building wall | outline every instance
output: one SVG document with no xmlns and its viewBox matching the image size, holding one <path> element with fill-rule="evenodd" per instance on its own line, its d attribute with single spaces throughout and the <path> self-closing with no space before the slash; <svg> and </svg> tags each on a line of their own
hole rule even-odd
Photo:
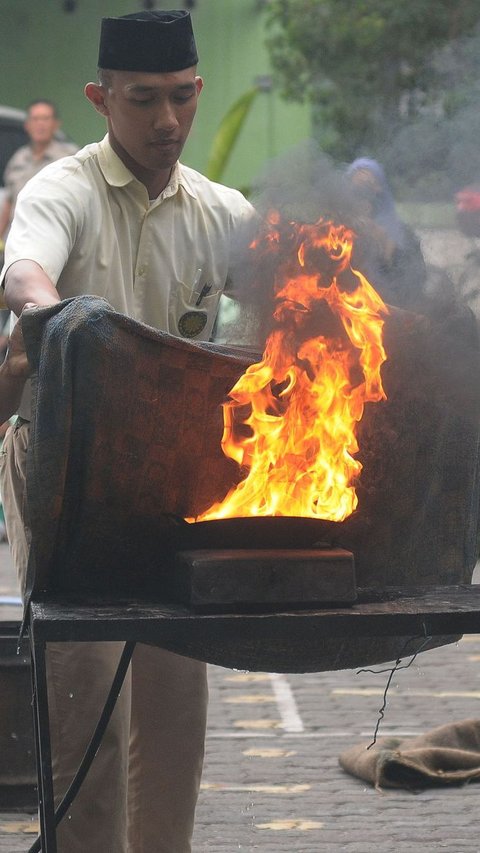
<svg viewBox="0 0 480 853">
<path fill-rule="evenodd" d="M 95 78 L 100 17 L 126 14 L 144 7 L 141 0 L 76 0 L 76 12 L 66 13 L 63 8 L 65 0 L 0 0 L 0 53 L 1 57 L 0 104 L 22 108 L 37 97 L 48 97 L 58 104 L 65 131 L 80 145 L 102 137 L 105 130 L 104 119 L 96 113 L 83 95 L 83 84 Z M 265 25 L 261 0 L 197 0 L 192 14 L 200 60 L 198 71 L 204 78 L 205 84 L 193 130 L 181 159 L 195 168 L 205 170 L 212 139 L 221 119 L 235 100 L 255 82 L 256 78 L 270 73 L 267 52 L 264 45 Z M 310 136 L 310 117 L 307 107 L 284 103 L 276 91 L 258 94 L 223 178 L 224 183 L 246 188 L 269 160 Z M 182 7 L 183 0 L 157 0 L 156 8 Z"/>
</svg>

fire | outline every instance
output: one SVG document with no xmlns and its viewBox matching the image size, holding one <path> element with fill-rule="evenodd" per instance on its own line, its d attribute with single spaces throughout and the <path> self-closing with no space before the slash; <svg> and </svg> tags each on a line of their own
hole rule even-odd
<svg viewBox="0 0 480 853">
<path fill-rule="evenodd" d="M 321 220 L 314 224 L 289 223 L 285 230 L 277 214 L 271 214 L 266 234 L 252 245 L 254 252 L 276 251 L 279 261 L 275 282 L 274 328 L 267 340 L 262 360 L 250 366 L 232 389 L 224 406 L 223 452 L 248 472 L 244 480 L 195 520 L 199 521 L 242 516 L 296 516 L 341 521 L 355 511 L 358 501 L 354 486 L 363 465 L 354 457 L 359 448 L 355 432 L 367 402 L 377 402 L 386 398 L 379 372 L 386 357 L 382 339 L 386 306 L 366 278 L 350 265 L 355 236 L 347 227 Z"/>
</svg>

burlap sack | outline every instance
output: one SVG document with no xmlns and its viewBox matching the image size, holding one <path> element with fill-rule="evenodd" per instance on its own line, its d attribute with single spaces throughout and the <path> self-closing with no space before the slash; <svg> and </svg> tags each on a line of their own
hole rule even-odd
<svg viewBox="0 0 480 853">
<path fill-rule="evenodd" d="M 367 744 L 358 745 L 342 753 L 339 758 L 340 765 L 346 772 L 363 780 L 380 789 L 386 787 L 416 790 L 427 787 L 460 784 L 480 780 L 480 721 L 476 719 L 467 719 L 461 721 L 441 726 L 417 737 L 395 738 L 381 738 L 369 750 Z"/>
</svg>

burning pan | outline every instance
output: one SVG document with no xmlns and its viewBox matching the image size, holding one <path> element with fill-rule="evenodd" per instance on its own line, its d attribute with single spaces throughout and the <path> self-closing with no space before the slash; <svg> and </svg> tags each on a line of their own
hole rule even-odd
<svg viewBox="0 0 480 853">
<path fill-rule="evenodd" d="M 294 549 L 311 548 L 321 545 L 337 545 L 339 532 L 337 523 L 310 518 L 272 517 L 240 517 L 242 518 L 221 519 L 189 524 L 182 519 L 172 520 L 172 547 L 176 550 L 199 549 L 242 549 L 246 548 L 265 549 Z"/>
</svg>

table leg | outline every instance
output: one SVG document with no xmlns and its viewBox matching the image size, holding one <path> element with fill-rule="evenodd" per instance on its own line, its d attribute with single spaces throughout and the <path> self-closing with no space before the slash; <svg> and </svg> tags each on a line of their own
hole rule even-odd
<svg viewBox="0 0 480 853">
<path fill-rule="evenodd" d="M 34 710 L 34 725 L 37 761 L 37 770 L 39 794 L 39 805 L 42 848 L 42 853 L 57 853 L 52 767 L 50 734 L 46 668 L 46 642 L 32 640 L 31 645 Z"/>
</svg>

